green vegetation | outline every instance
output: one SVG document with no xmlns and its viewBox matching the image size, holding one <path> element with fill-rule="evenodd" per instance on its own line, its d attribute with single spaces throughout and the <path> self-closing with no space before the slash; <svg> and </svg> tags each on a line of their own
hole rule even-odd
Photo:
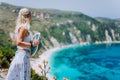
<svg viewBox="0 0 120 80">
<path fill-rule="evenodd" d="M 36 73 L 35 72 L 32 68 L 31 71 L 31 80 L 48 80 L 46 77 L 42 76 L 41 76 Z"/>
<path fill-rule="evenodd" d="M 8 68 L 10 64 L 11 60 L 11 58 L 13 58 L 15 52 L 15 48 L 16 49 L 14 45 L 12 45 L 9 38 L 8 37 L 8 36 L 3 29 L 0 29 L 0 68 Z"/>
<path fill-rule="evenodd" d="M 14 51 L 10 48 L 6 47 L 0 47 L 0 68 L 8 68 L 10 65 L 11 59 L 12 59 L 14 55 Z"/>
<path fill-rule="evenodd" d="M 86 36 L 89 35 L 90 35 L 92 41 L 90 42 L 101 41 L 105 41 L 105 30 L 108 30 L 110 36 L 112 37 L 111 33 L 111 29 L 113 29 L 116 35 L 120 33 L 120 28 L 118 27 L 120 24 L 120 20 L 115 20 L 104 18 L 92 18 L 82 13 L 78 12 L 67 11 L 63 11 L 51 9 L 34 9 L 30 8 L 31 12 L 32 10 L 33 19 L 32 17 L 31 28 L 33 32 L 33 30 L 38 31 L 40 31 L 42 36 L 43 42 L 43 43 L 47 43 L 51 45 L 52 45 L 50 39 L 52 36 L 60 43 L 69 44 L 73 43 L 72 42 L 69 35 L 70 31 L 73 35 L 74 34 L 78 41 L 79 43 L 79 37 L 81 37 L 82 41 L 85 42 L 87 41 Z M 0 28 L 4 30 L 7 33 L 14 30 L 15 26 L 15 21 L 17 17 L 19 10 L 23 7 L 13 6 L 8 4 L 2 3 L 0 6 L 1 15 L 0 18 Z M 76 27 L 77 30 L 80 30 L 81 34 L 79 35 L 77 35 L 73 29 L 75 29 L 72 27 Z M 116 36 L 116 40 L 120 40 L 118 36 Z M 45 44 L 44 45 L 49 48 L 49 45 Z M 93 31 L 93 26 L 96 29 L 94 30 Z M 65 35 L 62 34 L 64 33 Z M 6 29 L 7 27 L 7 31 Z M 11 16 L 8 16 L 9 15 Z"/>
</svg>

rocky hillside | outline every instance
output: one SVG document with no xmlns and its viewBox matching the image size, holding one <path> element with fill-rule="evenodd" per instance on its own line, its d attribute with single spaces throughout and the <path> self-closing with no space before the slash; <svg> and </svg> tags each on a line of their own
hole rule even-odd
<svg viewBox="0 0 120 80">
<path fill-rule="evenodd" d="M 93 43 L 99 41 L 119 41 L 120 39 L 120 21 L 119 19 L 113 20 L 114 19 L 100 18 L 93 18 L 84 14 L 80 12 L 64 11 L 52 9 L 37 9 L 29 8 L 32 12 L 32 18 L 31 27 L 32 31 L 37 31 L 41 32 L 43 46 L 43 50 L 50 48 L 55 47 L 72 44 L 77 44 L 86 42 L 89 43 Z M 5 3 L 0 3 L 0 36 L 3 38 L 0 38 L 0 43 L 1 45 L 10 41 L 9 34 L 9 32 L 14 30 L 15 26 L 15 21 L 17 17 L 19 11 L 22 7 L 10 5 Z"/>
</svg>

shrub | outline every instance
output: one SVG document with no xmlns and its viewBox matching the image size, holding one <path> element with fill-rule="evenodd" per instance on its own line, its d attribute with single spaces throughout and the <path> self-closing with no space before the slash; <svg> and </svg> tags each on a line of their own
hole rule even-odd
<svg viewBox="0 0 120 80">
<path fill-rule="evenodd" d="M 8 68 L 10 65 L 6 58 L 3 58 L 2 60 L 1 67 L 6 68 Z"/>
<path fill-rule="evenodd" d="M 36 73 L 35 72 L 32 68 L 31 71 L 31 80 L 49 80 L 47 78 Z"/>
</svg>

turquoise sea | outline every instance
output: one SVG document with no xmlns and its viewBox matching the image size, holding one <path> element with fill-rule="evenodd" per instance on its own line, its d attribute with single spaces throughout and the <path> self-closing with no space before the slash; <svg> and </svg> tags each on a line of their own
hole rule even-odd
<svg viewBox="0 0 120 80">
<path fill-rule="evenodd" d="M 50 62 L 51 65 L 50 66 L 51 68 L 50 73 L 58 78 L 56 79 L 58 80 L 62 80 L 64 77 L 69 79 L 70 80 L 120 80 L 120 43 L 115 43 L 113 44 L 99 44 L 81 45 L 77 45 L 62 49 L 52 54 L 53 55 L 49 58 L 51 59 Z"/>
</svg>

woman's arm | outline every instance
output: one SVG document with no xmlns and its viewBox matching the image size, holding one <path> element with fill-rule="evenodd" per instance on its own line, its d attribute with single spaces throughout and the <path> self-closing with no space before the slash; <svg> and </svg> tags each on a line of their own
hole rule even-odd
<svg viewBox="0 0 120 80">
<path fill-rule="evenodd" d="M 20 46 L 27 47 L 31 47 L 31 43 L 23 42 L 23 40 L 26 36 L 27 34 L 26 33 L 27 29 L 22 27 L 19 29 L 19 33 L 17 41 L 17 45 Z"/>
</svg>

